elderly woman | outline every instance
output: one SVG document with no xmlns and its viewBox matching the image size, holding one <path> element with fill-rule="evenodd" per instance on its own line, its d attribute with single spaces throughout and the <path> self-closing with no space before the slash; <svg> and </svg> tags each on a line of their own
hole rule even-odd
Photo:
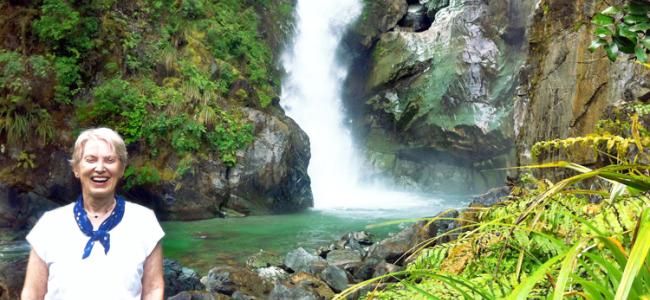
<svg viewBox="0 0 650 300">
<path fill-rule="evenodd" d="M 124 172 L 127 159 L 127 151 L 123 140 L 116 132 L 107 128 L 88 129 L 81 133 L 75 143 L 71 163 L 74 174 L 81 182 L 82 192 L 75 202 L 45 213 L 27 236 L 27 240 L 32 246 L 22 295 L 22 299 L 162 299 L 164 287 L 162 264 L 162 253 L 160 241 L 164 234 L 153 212 L 145 207 L 126 201 L 120 196 L 115 194 L 116 187 Z"/>
</svg>

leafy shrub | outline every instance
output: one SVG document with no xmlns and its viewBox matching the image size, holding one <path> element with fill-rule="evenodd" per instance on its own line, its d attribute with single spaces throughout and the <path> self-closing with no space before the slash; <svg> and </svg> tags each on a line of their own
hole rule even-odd
<svg viewBox="0 0 650 300">
<path fill-rule="evenodd" d="M 601 47 L 605 48 L 608 58 L 615 62 L 620 53 L 630 54 L 643 63 L 648 62 L 648 53 L 650 50 L 650 17 L 647 16 L 650 11 L 650 5 L 646 2 L 633 0 L 623 7 L 615 6 L 611 6 L 596 15 L 592 18 L 592 23 L 597 26 L 593 34 L 598 38 L 593 41 L 589 48 L 592 52 Z"/>
</svg>

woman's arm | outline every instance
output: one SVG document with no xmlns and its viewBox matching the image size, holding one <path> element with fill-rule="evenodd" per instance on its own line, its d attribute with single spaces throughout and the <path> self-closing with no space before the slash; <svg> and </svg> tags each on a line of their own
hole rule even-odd
<svg viewBox="0 0 650 300">
<path fill-rule="evenodd" d="M 163 257 L 160 242 L 158 242 L 154 249 L 144 262 L 144 269 L 142 283 L 142 300 L 158 300 L 163 299 L 164 290 L 163 267 Z"/>
<path fill-rule="evenodd" d="M 21 295 L 21 300 L 43 299 L 47 291 L 48 269 L 46 264 L 33 249 L 29 256 L 24 286 Z"/>
</svg>

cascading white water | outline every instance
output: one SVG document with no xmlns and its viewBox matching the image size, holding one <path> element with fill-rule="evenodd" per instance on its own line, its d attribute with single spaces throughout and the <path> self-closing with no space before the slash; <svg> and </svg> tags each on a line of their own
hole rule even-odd
<svg viewBox="0 0 650 300">
<path fill-rule="evenodd" d="M 421 205 L 421 202 L 406 194 L 388 191 L 376 187 L 362 186 L 360 182 L 360 167 L 349 130 L 345 127 L 341 99 L 342 84 L 347 75 L 347 66 L 343 65 L 336 57 L 337 48 L 347 27 L 359 16 L 362 10 L 361 0 L 299 0 L 296 9 L 297 28 L 292 47 L 286 51 L 282 57 L 282 64 L 288 74 L 282 85 L 281 104 L 289 116 L 294 119 L 310 138 L 311 150 L 311 158 L 308 172 L 312 181 L 312 188 L 316 208 L 402 208 Z"/>
</svg>

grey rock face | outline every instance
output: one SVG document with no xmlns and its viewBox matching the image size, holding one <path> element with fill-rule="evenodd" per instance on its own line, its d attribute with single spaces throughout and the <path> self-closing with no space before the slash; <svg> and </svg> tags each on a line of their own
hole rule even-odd
<svg viewBox="0 0 650 300">
<path fill-rule="evenodd" d="M 295 272 L 306 272 L 308 273 L 317 274 L 325 268 L 327 263 L 324 259 L 318 256 L 312 254 L 303 249 L 304 248 L 299 248 L 292 251 L 287 254 L 284 260 L 284 265 L 290 269 Z"/>
<path fill-rule="evenodd" d="M 194 270 L 184 267 L 177 261 L 169 259 L 163 259 L 163 275 L 165 283 L 165 295 L 175 295 L 183 291 L 200 290 L 204 289 L 203 283 L 201 284 L 199 276 Z"/>
<path fill-rule="evenodd" d="M 262 295 L 268 294 L 271 288 L 270 285 L 261 278 L 255 273 L 246 269 L 227 266 L 220 266 L 210 270 L 207 275 L 201 278 L 201 284 L 202 282 L 208 292 L 217 293 L 232 296 L 236 291 L 244 295 L 259 297 Z"/>
<path fill-rule="evenodd" d="M 10 262 L 0 262 L 0 300 L 8 300 L 19 299 L 23 284 L 24 281 L 27 263 L 27 259 L 23 258 Z"/>
<path fill-rule="evenodd" d="M 301 288 L 295 287 L 291 288 L 286 286 L 282 284 L 276 284 L 270 294 L 268 298 L 270 300 L 283 300 L 287 299 L 306 300 L 317 300 L 318 298 L 312 293 Z"/>
<path fill-rule="evenodd" d="M 348 264 L 352 264 L 361 262 L 361 256 L 359 252 L 352 250 L 343 249 L 345 250 L 336 250 L 330 251 L 327 255 L 327 260 L 328 264 L 340 267 L 346 266 L 344 265 Z"/>
<path fill-rule="evenodd" d="M 336 266 L 330 265 L 321 273 L 321 277 L 334 291 L 338 293 L 347 288 L 348 284 L 348 280 L 347 275 L 345 271 Z"/>
<path fill-rule="evenodd" d="M 406 1 L 402 0 L 379 0 L 375 1 L 366 1 L 363 15 L 359 19 L 351 29 L 345 41 L 350 48 L 360 48 L 365 49 L 370 48 L 380 34 L 388 31 L 394 28 L 397 24 L 406 14 L 408 6 Z"/>
<path fill-rule="evenodd" d="M 503 174 L 485 175 L 481 170 L 502 167 L 514 162 L 514 134 L 512 130 L 512 98 L 517 84 L 515 74 L 525 59 L 525 29 L 533 1 L 489 1 L 467 0 L 463 1 L 420 1 L 429 13 L 435 11 L 435 19 L 429 28 L 421 32 L 397 30 L 382 33 L 366 58 L 368 62 L 352 72 L 347 95 L 356 127 L 365 139 L 366 157 L 368 165 L 374 176 L 391 178 L 405 188 L 424 191 L 477 192 L 501 183 Z M 475 183 L 468 191 L 467 182 Z"/>
</svg>

